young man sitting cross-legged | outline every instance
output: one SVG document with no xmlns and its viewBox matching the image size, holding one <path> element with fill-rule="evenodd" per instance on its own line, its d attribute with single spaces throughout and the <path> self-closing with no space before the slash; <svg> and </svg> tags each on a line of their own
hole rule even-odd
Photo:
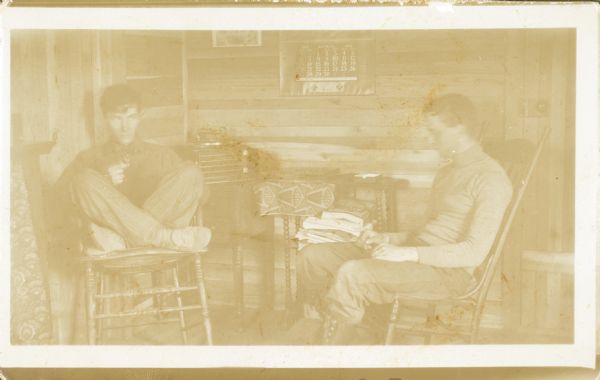
<svg viewBox="0 0 600 380">
<path fill-rule="evenodd" d="M 81 152 L 65 170 L 56 185 L 69 194 L 71 200 L 80 213 L 91 222 L 91 232 L 96 244 L 101 251 L 148 246 L 160 247 L 185 251 L 200 251 L 205 250 L 211 238 L 211 231 L 206 227 L 189 225 L 197 209 L 206 198 L 202 172 L 194 163 L 184 161 L 169 148 L 140 141 L 137 135 L 141 114 L 139 94 L 126 85 L 121 84 L 108 87 L 101 96 L 101 107 L 108 131 L 109 141 Z"/>
</svg>

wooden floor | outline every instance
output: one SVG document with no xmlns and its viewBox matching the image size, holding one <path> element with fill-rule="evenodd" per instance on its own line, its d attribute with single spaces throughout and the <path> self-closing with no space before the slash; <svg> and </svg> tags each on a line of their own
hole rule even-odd
<svg viewBox="0 0 600 380">
<path fill-rule="evenodd" d="M 143 380 L 174 379 L 261 379 L 268 380 L 291 379 L 376 380 L 473 379 L 559 380 L 587 380 L 598 379 L 598 370 L 575 368 L 455 368 L 409 369 L 274 369 L 248 368 L 209 369 L 103 369 L 0 369 L 8 379 L 30 380 L 111 379 Z M 246 329 L 242 329 L 233 307 L 220 307 L 214 306 L 211 310 L 215 344 L 220 345 L 305 344 L 309 343 L 314 333 L 318 332 L 320 324 L 314 320 L 300 320 L 288 329 L 282 323 L 284 314 L 280 310 L 262 314 L 259 318 L 250 319 Z M 105 340 L 104 344 L 139 344 L 144 345 L 181 344 L 180 337 L 177 324 L 171 324 L 134 329 L 129 337 L 124 332 L 115 330 Z M 556 339 L 545 336 L 526 335 L 521 332 L 500 332 L 482 331 L 482 339 L 495 343 L 556 343 Z M 204 337 L 200 325 L 190 329 L 190 344 L 203 344 Z M 85 344 L 85 328 L 78 328 L 77 344 Z M 201 322 L 199 313 L 190 313 L 188 320 L 193 323 Z"/>
<path fill-rule="evenodd" d="M 215 306 L 210 309 L 213 328 L 214 345 L 309 345 L 317 343 L 321 325 L 320 320 L 299 318 L 287 326 L 284 312 L 275 310 L 259 313 L 255 310 L 248 309 L 243 319 L 239 318 L 233 307 L 225 306 Z M 129 329 L 106 329 L 102 344 L 117 345 L 171 345 L 183 344 L 178 323 L 166 323 L 138 327 Z M 567 338 L 523 331 L 482 330 L 480 336 L 481 342 L 485 344 L 549 344 L 570 343 Z M 370 322 L 359 327 L 355 345 L 375 345 L 383 343 L 383 335 L 386 322 L 385 315 L 368 316 Z M 195 311 L 186 312 L 186 320 L 189 325 L 188 336 L 188 344 L 206 344 L 200 313 Z M 76 330 L 75 344 L 85 344 L 85 321 L 81 320 L 76 324 L 81 327 Z M 394 344 L 422 344 L 421 338 L 413 337 L 398 337 Z M 147 322 L 156 321 L 155 317 L 140 317 L 136 322 Z M 437 343 L 454 343 L 461 344 L 461 340 L 433 341 Z"/>
</svg>

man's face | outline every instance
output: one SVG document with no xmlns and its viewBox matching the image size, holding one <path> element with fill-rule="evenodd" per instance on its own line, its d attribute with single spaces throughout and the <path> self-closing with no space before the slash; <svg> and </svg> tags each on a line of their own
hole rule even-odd
<svg viewBox="0 0 600 380">
<path fill-rule="evenodd" d="M 464 132 L 464 128 L 460 126 L 453 126 L 455 127 L 448 126 L 441 116 L 437 115 L 429 114 L 425 116 L 425 126 L 433 138 L 435 147 L 443 158 L 450 158 L 457 148 L 461 137 Z"/>
<path fill-rule="evenodd" d="M 134 141 L 136 132 L 140 122 L 140 114 L 137 106 L 133 105 L 124 107 L 116 111 L 108 112 L 106 116 L 111 135 L 111 140 L 122 145 L 128 145 Z"/>
</svg>

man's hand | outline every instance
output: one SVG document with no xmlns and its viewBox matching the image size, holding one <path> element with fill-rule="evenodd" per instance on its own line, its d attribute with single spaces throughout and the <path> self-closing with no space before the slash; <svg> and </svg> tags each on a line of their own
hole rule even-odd
<svg viewBox="0 0 600 380">
<path fill-rule="evenodd" d="M 399 262 L 418 262 L 418 253 L 415 247 L 401 247 L 387 243 L 382 243 L 377 246 L 372 252 L 372 257 L 376 259 Z"/>
<path fill-rule="evenodd" d="M 125 169 L 129 166 L 129 163 L 125 162 L 120 162 L 118 163 L 113 165 L 108 168 L 108 174 L 112 181 L 113 185 L 118 185 L 122 183 L 123 183 L 125 177 L 124 173 Z"/>
<path fill-rule="evenodd" d="M 385 234 L 374 231 L 373 230 L 371 225 L 367 225 L 359 237 L 356 243 L 360 248 L 369 249 L 374 246 L 384 243 L 389 243 L 389 237 Z"/>
</svg>

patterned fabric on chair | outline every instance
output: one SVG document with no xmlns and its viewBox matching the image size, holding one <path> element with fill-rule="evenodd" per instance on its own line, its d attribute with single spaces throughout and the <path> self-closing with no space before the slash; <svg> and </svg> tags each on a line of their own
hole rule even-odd
<svg viewBox="0 0 600 380">
<path fill-rule="evenodd" d="M 44 262 L 40 255 L 34 231 L 28 193 L 21 164 L 14 160 L 11 170 L 11 344 L 50 344 L 52 330 L 51 323 L 47 281 Z"/>
</svg>

